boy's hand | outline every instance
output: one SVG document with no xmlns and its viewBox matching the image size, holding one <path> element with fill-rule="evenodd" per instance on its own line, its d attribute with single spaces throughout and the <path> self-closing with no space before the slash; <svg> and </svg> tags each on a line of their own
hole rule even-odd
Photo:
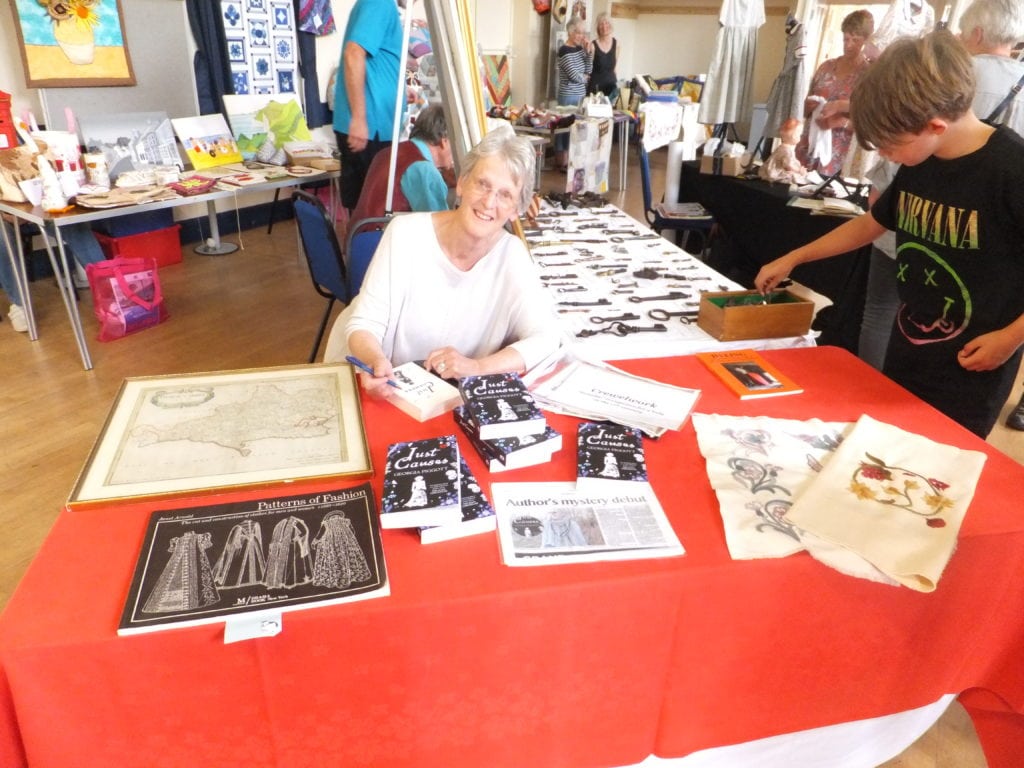
<svg viewBox="0 0 1024 768">
<path fill-rule="evenodd" d="M 1003 329 L 981 335 L 967 342 L 958 353 L 958 361 L 964 369 L 972 371 L 986 371 L 995 369 L 1008 360 L 1016 350 L 1018 345 L 1013 335 Z"/>
<path fill-rule="evenodd" d="M 755 288 L 763 294 L 767 294 L 783 280 L 787 278 L 792 270 L 797 266 L 791 254 L 787 254 L 763 266 L 757 275 L 754 282 Z"/>
</svg>

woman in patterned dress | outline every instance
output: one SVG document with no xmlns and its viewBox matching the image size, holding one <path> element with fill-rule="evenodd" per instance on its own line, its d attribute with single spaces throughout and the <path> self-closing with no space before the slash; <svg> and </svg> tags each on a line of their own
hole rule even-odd
<svg viewBox="0 0 1024 768">
<path fill-rule="evenodd" d="M 842 22 L 843 42 L 843 55 L 823 62 L 815 73 L 804 105 L 805 131 L 796 149 L 797 159 L 808 169 L 817 169 L 822 176 L 829 176 L 839 171 L 851 145 L 853 130 L 850 119 L 850 96 L 856 84 L 870 63 L 864 53 L 864 47 L 874 30 L 874 21 L 869 11 L 859 10 L 847 15 Z M 819 130 L 829 130 L 831 137 L 831 157 L 826 161 L 810 157 L 809 142 L 812 119 Z"/>
</svg>

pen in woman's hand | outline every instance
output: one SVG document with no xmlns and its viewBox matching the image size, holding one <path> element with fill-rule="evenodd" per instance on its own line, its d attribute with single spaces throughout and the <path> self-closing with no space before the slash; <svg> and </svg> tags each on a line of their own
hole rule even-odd
<svg viewBox="0 0 1024 768">
<path fill-rule="evenodd" d="M 346 356 L 346 361 L 372 376 L 376 377 L 374 370 L 369 366 L 358 358 L 351 355 Z M 386 382 L 388 385 L 396 388 L 400 388 L 397 382 L 389 378 Z"/>
</svg>

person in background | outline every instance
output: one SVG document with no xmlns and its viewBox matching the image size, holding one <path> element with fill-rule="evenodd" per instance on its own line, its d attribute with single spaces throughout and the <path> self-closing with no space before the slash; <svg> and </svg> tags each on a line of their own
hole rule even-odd
<svg viewBox="0 0 1024 768">
<path fill-rule="evenodd" d="M 960 19 L 960 37 L 972 57 L 976 82 L 976 93 L 973 104 L 974 113 L 988 122 L 1004 125 L 1024 137 L 1024 97 L 1021 93 L 1024 82 L 1024 63 L 1013 58 L 1013 46 L 1024 38 L 1024 5 L 1018 0 L 975 0 L 963 13 Z M 1024 432 L 1024 396 L 1005 420 L 1006 427 Z M 1010 93 L 1016 87 L 1017 93 Z"/>
<path fill-rule="evenodd" d="M 398 8 L 406 6 L 404 0 L 373 0 L 356 0 L 349 15 L 343 40 L 339 70 L 335 83 L 333 126 L 341 156 L 341 202 L 351 212 L 358 202 L 368 168 L 375 154 L 391 142 L 395 120 L 402 117 L 395 114 L 403 33 Z"/>
<path fill-rule="evenodd" d="M 850 115 L 850 96 L 859 80 L 871 64 L 862 51 L 874 28 L 873 16 L 866 10 L 857 10 L 846 16 L 841 25 L 843 36 L 843 54 L 835 59 L 828 59 L 819 66 L 812 79 L 808 96 L 804 103 L 805 132 L 796 150 L 798 160 L 809 170 L 817 169 L 822 176 L 829 176 L 839 172 L 850 147 L 853 134 Z M 824 159 L 811 148 L 829 144 L 815 141 L 820 131 L 827 131 L 830 142 L 830 156 Z"/>
<path fill-rule="evenodd" d="M 894 231 L 886 231 L 872 244 L 862 320 L 858 343 L 858 357 L 877 369 L 883 370 L 888 343 L 899 303 L 897 288 L 896 237 Z M 864 175 L 873 184 L 868 200 L 872 205 L 889 186 L 899 166 L 882 158 L 877 158 L 874 164 Z"/>
<path fill-rule="evenodd" d="M 592 68 L 593 44 L 588 40 L 584 21 L 578 17 L 572 17 L 566 26 L 567 40 L 557 51 L 558 77 L 557 101 L 560 106 L 577 106 L 585 95 L 589 76 Z M 567 169 L 568 159 L 569 137 L 566 132 L 555 136 L 555 162 L 558 170 L 563 171 Z"/>
<path fill-rule="evenodd" d="M 1024 198 L 1018 190 L 1024 174 L 1024 139 L 1007 128 L 987 125 L 973 113 L 974 75 L 970 54 L 952 34 L 938 30 L 919 39 L 903 38 L 892 43 L 863 77 L 851 97 L 851 113 L 861 145 L 902 166 L 870 211 L 764 266 L 755 279 L 756 288 L 766 294 L 798 265 L 857 249 L 877 239 L 888 228 L 897 235 L 897 286 L 900 303 L 888 344 L 883 373 L 982 438 L 989 433 L 1013 387 L 1024 342 L 1024 262 L 1019 251 L 1024 240 Z"/>
<path fill-rule="evenodd" d="M 445 171 L 452 173 L 453 156 L 442 106 L 432 105 L 420 111 L 413 125 L 409 140 L 398 143 L 395 174 L 398 183 L 395 187 L 391 212 L 426 211 L 447 210 L 449 186 L 444 176 Z M 392 150 L 389 146 L 375 156 L 368 170 L 362 191 L 352 215 L 352 221 L 384 216 Z"/>
<path fill-rule="evenodd" d="M 560 336 L 552 302 L 522 241 L 503 228 L 530 204 L 535 155 L 528 139 L 517 137 L 508 125 L 491 130 L 467 155 L 456 189 L 460 204 L 453 210 L 433 213 L 410 213 L 391 220 L 370 264 L 361 291 L 336 320 L 328 340 L 324 362 L 340 361 L 353 354 L 373 369 L 375 375 L 359 374 L 368 393 L 389 398 L 393 389 L 386 384 L 394 365 L 421 360 L 425 368 L 445 378 L 528 370 L 559 348 Z"/>
<path fill-rule="evenodd" d="M 608 13 L 600 13 L 596 20 L 597 37 L 592 41 L 592 67 L 587 88 L 587 94 L 603 93 L 613 104 L 618 93 L 618 82 L 616 74 L 616 68 L 618 56 L 618 48 L 617 41 L 614 37 L 611 21 Z"/>
<path fill-rule="evenodd" d="M 67 253 L 74 259 L 68 264 L 73 270 L 75 261 L 84 268 L 88 264 L 105 260 L 105 256 L 89 225 L 85 223 L 59 227 Z M 13 329 L 19 332 L 26 332 L 28 328 L 23 306 L 22 296 L 7 252 L 3 247 L 4 239 L 0 235 L 0 286 L 7 295 L 11 303 L 7 315 Z M 10 224 L 3 222 L 8 242 L 15 248 L 17 234 Z"/>
</svg>

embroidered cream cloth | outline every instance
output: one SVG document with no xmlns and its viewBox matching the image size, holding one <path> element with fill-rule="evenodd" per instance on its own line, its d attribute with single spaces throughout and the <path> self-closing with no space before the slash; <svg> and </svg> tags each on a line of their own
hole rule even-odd
<svg viewBox="0 0 1024 768">
<path fill-rule="evenodd" d="M 902 585 L 924 592 L 933 591 L 955 547 L 962 520 L 972 499 L 986 458 L 985 454 L 942 444 L 863 415 L 813 480 L 801 492 L 785 516 L 790 523 L 859 556 Z"/>
<path fill-rule="evenodd" d="M 810 420 L 796 420 L 695 413 L 690 416 L 696 432 L 699 448 L 706 461 L 708 476 L 718 498 L 729 552 L 734 559 L 788 556 L 807 547 L 803 533 L 790 521 L 788 513 L 793 501 L 810 485 L 853 424 Z"/>
</svg>

